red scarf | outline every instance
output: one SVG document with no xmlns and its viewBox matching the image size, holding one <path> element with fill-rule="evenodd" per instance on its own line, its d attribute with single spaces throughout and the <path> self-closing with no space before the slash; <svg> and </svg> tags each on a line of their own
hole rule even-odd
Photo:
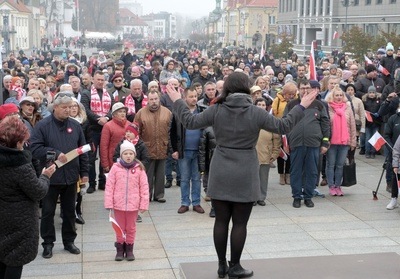
<svg viewBox="0 0 400 279">
<path fill-rule="evenodd" d="M 96 88 L 92 85 L 91 88 L 91 99 L 90 108 L 93 112 L 101 117 L 103 117 L 107 115 L 111 108 L 111 102 L 112 104 L 111 98 L 108 92 L 107 92 L 105 88 L 103 90 L 103 95 L 101 100 L 100 98 Z"/>
<path fill-rule="evenodd" d="M 329 105 L 332 109 L 334 113 L 332 121 L 332 127 L 331 144 L 342 145 L 347 145 L 349 144 L 349 140 L 350 138 L 347 125 L 346 110 L 347 104 L 344 102 L 340 103 L 330 102 Z"/>
<path fill-rule="evenodd" d="M 126 98 L 125 101 L 125 105 L 128 109 L 128 111 L 127 115 L 131 115 L 136 113 L 135 102 L 135 101 L 130 93 Z M 142 104 L 142 108 L 146 106 L 148 102 L 148 97 L 145 95 L 143 95 Z"/>
</svg>

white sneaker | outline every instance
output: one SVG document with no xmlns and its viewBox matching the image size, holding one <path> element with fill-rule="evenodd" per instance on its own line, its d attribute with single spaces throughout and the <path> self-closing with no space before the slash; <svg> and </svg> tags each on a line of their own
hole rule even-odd
<svg viewBox="0 0 400 279">
<path fill-rule="evenodd" d="M 391 210 L 392 210 L 398 207 L 397 200 L 397 198 L 391 198 L 391 200 L 387 206 L 386 209 Z"/>
</svg>

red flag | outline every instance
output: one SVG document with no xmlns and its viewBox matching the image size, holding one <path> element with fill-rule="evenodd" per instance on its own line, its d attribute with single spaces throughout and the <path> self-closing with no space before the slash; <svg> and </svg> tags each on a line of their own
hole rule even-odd
<svg viewBox="0 0 400 279">
<path fill-rule="evenodd" d="M 122 230 L 120 226 L 117 222 L 112 216 L 111 210 L 110 209 L 109 220 L 112 224 L 112 226 L 115 232 L 117 237 L 123 237 L 121 238 L 126 239 L 126 235 Z"/>
<path fill-rule="evenodd" d="M 367 141 L 376 149 L 374 150 L 379 151 L 382 146 L 385 145 L 386 142 L 379 132 L 378 131 Z"/>
<path fill-rule="evenodd" d="M 365 111 L 365 116 L 367 120 L 367 121 L 372 123 L 373 121 L 371 114 L 371 112 L 367 111 Z"/>
<path fill-rule="evenodd" d="M 333 35 L 333 40 L 338 39 L 339 38 L 339 34 L 336 30 Z"/>
<path fill-rule="evenodd" d="M 310 75 L 309 80 L 317 80 L 316 70 L 315 65 L 314 48 L 314 45 L 312 41 L 311 43 L 311 50 L 310 54 L 309 69 Z"/>
</svg>

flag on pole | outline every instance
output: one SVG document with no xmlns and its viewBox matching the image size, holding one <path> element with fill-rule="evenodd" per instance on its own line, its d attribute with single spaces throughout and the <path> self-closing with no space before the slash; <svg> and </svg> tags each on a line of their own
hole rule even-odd
<svg viewBox="0 0 400 279">
<path fill-rule="evenodd" d="M 376 149 L 374 150 L 379 151 L 382 146 L 385 145 L 386 142 L 379 132 L 378 131 L 367 141 Z"/>
<path fill-rule="evenodd" d="M 336 30 L 333 35 L 333 40 L 338 39 L 339 38 L 339 34 Z"/>
<path fill-rule="evenodd" d="M 261 47 L 260 56 L 260 60 L 264 57 L 265 53 L 264 46 L 264 42 Z"/>
<path fill-rule="evenodd" d="M 373 63 L 365 54 L 364 57 L 366 65 L 373 64 Z"/>
<path fill-rule="evenodd" d="M 309 65 L 309 69 L 310 75 L 309 80 L 318 80 L 317 77 L 315 65 L 314 47 L 313 40 L 311 43 L 310 60 Z"/>
<path fill-rule="evenodd" d="M 373 121 L 372 117 L 371 112 L 367 111 L 365 111 L 365 116 L 367 120 L 367 121 L 372 123 Z"/>
<path fill-rule="evenodd" d="M 112 210 L 110 210 L 109 216 L 109 220 L 112 224 L 112 226 L 115 232 L 117 237 L 121 237 L 125 240 L 126 239 L 126 235 L 123 231 L 120 226 L 117 222 L 112 216 Z"/>
</svg>

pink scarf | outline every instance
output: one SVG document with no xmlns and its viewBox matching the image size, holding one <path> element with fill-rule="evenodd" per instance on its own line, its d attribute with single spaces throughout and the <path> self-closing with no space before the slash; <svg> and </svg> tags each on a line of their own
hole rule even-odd
<svg viewBox="0 0 400 279">
<path fill-rule="evenodd" d="M 128 111 L 127 115 L 131 115 L 136 113 L 135 102 L 135 101 L 130 93 L 126 98 L 125 101 L 125 105 L 128 109 Z M 146 106 L 148 102 L 148 97 L 145 95 L 143 95 L 142 104 L 142 108 Z"/>
<path fill-rule="evenodd" d="M 347 125 L 346 112 L 346 103 L 340 103 L 330 102 L 329 104 L 332 109 L 333 109 L 334 113 L 332 121 L 332 127 L 331 144 L 342 145 L 347 145 L 349 144 L 349 140 L 350 138 Z"/>
<path fill-rule="evenodd" d="M 91 91 L 91 98 L 90 109 L 96 114 L 101 117 L 106 116 L 110 110 L 111 108 L 111 102 L 112 104 L 111 98 L 109 94 L 104 87 L 103 91 L 103 95 L 101 100 L 95 87 L 92 84 Z"/>
</svg>

